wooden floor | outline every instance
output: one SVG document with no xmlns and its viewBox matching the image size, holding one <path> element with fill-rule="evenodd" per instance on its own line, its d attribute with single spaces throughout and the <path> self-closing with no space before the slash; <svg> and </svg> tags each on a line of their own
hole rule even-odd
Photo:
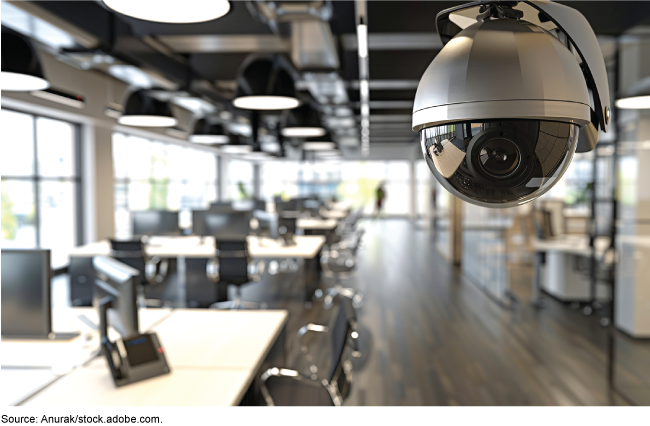
<svg viewBox="0 0 650 426">
<path fill-rule="evenodd" d="M 606 379 L 606 333 L 596 317 L 585 315 L 549 298 L 546 309 L 536 311 L 523 301 L 512 310 L 505 310 L 440 257 L 429 234 L 405 220 L 371 220 L 360 223 L 366 230 L 364 247 L 360 251 L 358 273 L 343 284 L 363 291 L 365 303 L 359 312 L 362 357 L 354 360 L 355 381 L 346 405 L 596 405 L 627 404 L 624 399 L 608 390 Z M 317 303 L 309 310 L 302 305 L 301 274 L 283 274 L 243 287 L 244 300 L 266 300 L 270 307 L 289 308 L 290 316 L 287 331 L 288 367 L 296 368 L 302 358 L 293 337 L 300 326 L 310 322 L 326 322 L 330 312 Z M 618 351 L 621 368 L 616 368 L 622 383 L 634 392 L 635 403 L 650 404 L 650 343 L 623 338 Z M 530 282 L 530 271 L 525 267 L 511 274 L 515 293 L 519 286 L 524 294 Z M 327 287 L 331 284 L 323 279 L 320 286 Z"/>
</svg>

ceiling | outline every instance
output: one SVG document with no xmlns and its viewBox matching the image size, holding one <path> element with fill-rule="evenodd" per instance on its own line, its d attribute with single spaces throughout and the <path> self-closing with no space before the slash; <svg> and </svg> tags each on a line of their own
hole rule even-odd
<svg viewBox="0 0 650 426">
<path fill-rule="evenodd" d="M 256 4 L 269 2 L 231 1 L 231 9 L 227 15 L 214 21 L 194 24 L 164 24 L 144 21 L 120 15 L 108 9 L 99 1 L 39 1 L 31 3 L 49 14 L 94 37 L 98 44 L 89 50 L 100 50 L 139 67 L 156 70 L 180 88 L 195 92 L 220 108 L 228 108 L 240 65 L 249 54 L 262 52 L 284 55 L 290 63 L 295 46 L 292 42 L 293 23 L 279 21 L 274 25 L 260 19 Z M 418 140 L 410 125 L 413 100 L 419 79 L 442 46 L 435 30 L 435 17 L 440 11 L 466 2 L 440 1 L 368 1 L 367 6 L 367 19 L 369 34 L 369 69 L 370 143 L 412 143 Z M 339 66 L 335 69 L 305 70 L 293 61 L 297 77 L 306 81 L 298 87 L 313 96 L 329 88 L 343 88 L 345 96 L 334 101 L 330 98 L 324 102 L 316 96 L 334 134 L 353 140 L 358 137 L 358 126 L 360 113 L 359 72 L 356 32 L 356 10 L 354 1 L 334 1 L 330 4 L 332 13 L 327 25 L 331 33 Z M 650 2 L 624 1 L 561 1 L 583 13 L 598 35 L 618 36 L 635 25 L 650 21 Z M 353 129 L 336 128 L 339 122 L 328 119 L 340 115 L 337 111 L 349 111 L 357 120 Z"/>
</svg>

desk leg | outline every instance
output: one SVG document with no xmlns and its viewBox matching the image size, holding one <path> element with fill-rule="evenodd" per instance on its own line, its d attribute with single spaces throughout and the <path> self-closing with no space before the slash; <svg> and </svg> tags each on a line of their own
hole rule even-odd
<svg viewBox="0 0 650 426">
<path fill-rule="evenodd" d="M 315 291 L 317 278 L 317 261 L 318 257 L 310 259 L 305 259 L 304 267 L 305 297 L 304 301 L 306 309 L 310 309 L 312 305 L 312 298 Z"/>
<path fill-rule="evenodd" d="M 544 308 L 544 301 L 541 296 L 541 267 L 543 260 L 544 252 L 539 251 L 535 251 L 533 262 L 532 292 L 531 305 L 536 308 Z"/>
</svg>

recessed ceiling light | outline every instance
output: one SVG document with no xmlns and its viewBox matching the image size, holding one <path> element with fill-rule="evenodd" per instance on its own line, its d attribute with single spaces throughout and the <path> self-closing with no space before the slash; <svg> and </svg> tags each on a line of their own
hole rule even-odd
<svg viewBox="0 0 650 426">
<path fill-rule="evenodd" d="M 168 23 L 194 23 L 212 20 L 222 17 L 230 10 L 230 3 L 226 0 L 213 0 L 209 1 L 201 0 L 104 0 L 104 3 L 110 8 L 119 13 L 136 18 L 149 21 Z"/>
</svg>

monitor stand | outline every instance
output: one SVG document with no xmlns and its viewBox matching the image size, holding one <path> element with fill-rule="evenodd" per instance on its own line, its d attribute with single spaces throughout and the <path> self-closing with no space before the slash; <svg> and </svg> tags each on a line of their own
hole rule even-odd
<svg viewBox="0 0 650 426">
<path fill-rule="evenodd" d="M 282 246 L 286 247 L 290 247 L 298 245 L 297 244 L 293 236 L 294 235 L 289 236 L 285 235 L 280 236 L 282 237 L 281 242 L 282 240 Z"/>
</svg>

